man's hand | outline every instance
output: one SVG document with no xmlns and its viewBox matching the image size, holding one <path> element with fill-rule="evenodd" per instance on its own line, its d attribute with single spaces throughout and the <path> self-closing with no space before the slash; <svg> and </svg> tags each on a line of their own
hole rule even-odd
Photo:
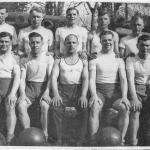
<svg viewBox="0 0 150 150">
<path fill-rule="evenodd" d="M 98 52 L 94 52 L 94 53 L 89 54 L 88 58 L 89 60 L 96 59 L 98 54 L 96 53 Z"/>
<path fill-rule="evenodd" d="M 83 59 L 87 60 L 87 55 L 85 51 L 84 52 L 80 52 L 79 50 L 78 54 L 81 59 Z"/>
<path fill-rule="evenodd" d="M 93 103 L 97 101 L 99 104 L 100 105 L 104 104 L 103 103 L 101 99 L 97 96 L 92 96 L 89 101 L 89 106 L 90 108 L 93 104 Z"/>
<path fill-rule="evenodd" d="M 124 104 L 127 110 L 130 110 L 130 106 L 131 108 L 129 100 L 125 97 L 122 97 L 121 101 L 120 99 L 120 104 Z"/>
<path fill-rule="evenodd" d="M 23 101 L 26 101 L 28 103 L 26 104 L 31 104 L 31 102 L 27 96 L 25 95 L 27 94 L 23 94 L 18 98 L 17 103 L 19 103 Z"/>
<path fill-rule="evenodd" d="M 62 99 L 59 95 L 55 95 L 57 96 L 54 96 L 51 102 L 53 106 L 59 107 L 62 103 L 63 105 L 62 100 Z"/>
<path fill-rule="evenodd" d="M 78 101 L 78 105 L 82 106 L 80 107 L 83 108 L 87 108 L 88 102 L 86 96 L 81 96 Z"/>
<path fill-rule="evenodd" d="M 41 98 L 40 101 L 44 100 L 42 101 L 44 101 L 49 105 L 51 102 L 52 101 L 49 95 L 49 93 L 44 93 Z"/>
<path fill-rule="evenodd" d="M 130 102 L 131 106 L 131 110 L 134 111 L 140 111 L 142 108 L 142 103 L 137 99 L 132 100 Z"/>
<path fill-rule="evenodd" d="M 15 106 L 17 99 L 16 95 L 14 94 L 9 94 L 6 99 L 8 105 L 13 106 Z"/>
</svg>

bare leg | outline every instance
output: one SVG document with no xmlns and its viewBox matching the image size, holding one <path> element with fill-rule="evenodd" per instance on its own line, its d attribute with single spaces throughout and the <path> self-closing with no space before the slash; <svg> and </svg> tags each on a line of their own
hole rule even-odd
<svg viewBox="0 0 150 150">
<path fill-rule="evenodd" d="M 6 137 L 7 143 L 10 143 L 14 136 L 14 132 L 16 124 L 16 119 L 15 106 L 11 106 L 7 104 L 5 105 L 6 111 L 6 119 L 7 133 L 7 139 Z"/>
<path fill-rule="evenodd" d="M 102 110 L 102 105 L 98 105 L 100 104 L 98 102 L 94 102 L 94 103 L 91 108 L 90 110 L 89 121 L 89 132 L 91 140 L 95 140 L 93 139 L 99 128 L 99 117 Z"/>
<path fill-rule="evenodd" d="M 129 112 L 126 108 L 124 104 L 119 104 L 121 105 L 114 105 L 114 107 L 112 107 L 119 111 L 119 114 L 118 127 L 121 133 L 122 137 L 122 144 L 124 144 L 124 141 L 128 127 L 129 123 Z"/>
<path fill-rule="evenodd" d="M 134 112 L 132 111 L 130 115 L 130 127 L 129 125 L 130 129 L 129 127 L 130 135 L 130 144 L 133 145 L 137 145 L 138 140 L 137 139 L 137 134 L 139 127 L 139 118 L 140 112 Z"/>
<path fill-rule="evenodd" d="M 27 110 L 31 104 L 29 104 L 25 101 L 23 101 L 19 103 L 18 106 L 19 115 L 19 119 L 24 129 L 26 128 L 30 128 L 30 120 Z"/>
<path fill-rule="evenodd" d="M 40 105 L 41 107 L 41 122 L 43 131 L 47 140 L 48 137 L 48 126 L 47 128 L 48 124 L 48 114 L 49 106 L 45 101 L 41 101 Z"/>
</svg>

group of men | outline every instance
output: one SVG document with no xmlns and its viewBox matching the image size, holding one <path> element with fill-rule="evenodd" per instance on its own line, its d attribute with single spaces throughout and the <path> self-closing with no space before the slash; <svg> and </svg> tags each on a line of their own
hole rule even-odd
<svg viewBox="0 0 150 150">
<path fill-rule="evenodd" d="M 137 15 L 133 16 L 131 25 L 133 30 L 131 34 L 119 40 L 119 36 L 116 32 L 109 29 L 110 19 L 109 15 L 107 11 L 103 11 L 99 13 L 97 30 L 91 33 L 84 28 L 77 25 L 79 15 L 79 11 L 75 8 L 70 8 L 66 10 L 67 25 L 56 30 L 54 41 L 52 32 L 41 25 L 44 15 L 43 9 L 34 6 L 29 13 L 30 26 L 20 30 L 18 38 L 13 27 L 5 23 L 5 19 L 7 16 L 7 12 L 5 8 L 0 8 L 0 92 L 1 102 L 5 104 L 6 113 L 7 141 L 9 144 L 13 138 L 16 124 L 16 115 L 15 108 L 17 108 L 19 119 L 24 129 L 30 127 L 30 118 L 28 112 L 29 107 L 37 101 L 41 108 L 41 125 L 46 138 L 48 138 L 48 127 L 49 109 L 53 110 L 53 117 L 56 128 L 57 144 L 62 146 L 62 120 L 65 112 L 69 107 L 74 108 L 80 115 L 81 120 L 80 135 L 76 145 L 82 145 L 85 140 L 88 129 L 90 142 L 92 144 L 102 123 L 100 117 L 104 110 L 111 108 L 116 109 L 119 113 L 118 128 L 121 133 L 122 146 L 125 142 L 125 138 L 128 127 L 130 132 L 129 140 L 131 145 L 138 145 L 137 135 L 139 127 L 139 116 L 143 105 L 149 98 L 148 88 L 150 71 L 150 35 L 142 35 L 142 30 L 144 27 L 144 21 L 141 15 Z M 14 52 L 19 56 L 18 64 L 15 59 Z M 87 122 L 90 123 L 87 129 Z M 52 94 L 50 92 L 52 88 Z"/>
</svg>

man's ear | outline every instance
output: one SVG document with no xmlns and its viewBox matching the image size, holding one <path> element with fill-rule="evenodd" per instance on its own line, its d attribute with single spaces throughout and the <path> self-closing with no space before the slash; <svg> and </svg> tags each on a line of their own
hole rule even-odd
<svg viewBox="0 0 150 150">
<path fill-rule="evenodd" d="M 6 19 L 8 16 L 8 12 L 6 12 L 5 17 Z"/>
</svg>

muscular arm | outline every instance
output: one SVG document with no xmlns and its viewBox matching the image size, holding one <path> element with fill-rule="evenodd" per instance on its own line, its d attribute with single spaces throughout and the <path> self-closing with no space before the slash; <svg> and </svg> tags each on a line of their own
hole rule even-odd
<svg viewBox="0 0 150 150">
<path fill-rule="evenodd" d="M 96 83 L 95 85 L 96 81 L 95 83 L 96 79 L 96 61 L 95 60 L 91 60 L 89 63 L 89 86 L 91 97 L 93 97 L 97 96 L 96 91 Z"/>
<path fill-rule="evenodd" d="M 131 98 L 134 100 L 138 100 L 135 87 L 135 80 L 134 82 L 135 76 L 134 69 L 132 63 L 129 58 L 128 58 L 126 62 L 127 66 L 127 70 L 126 68 L 127 73 L 127 77 L 129 86 L 129 90 L 131 95 Z"/>
<path fill-rule="evenodd" d="M 15 95 L 19 87 L 20 81 L 20 69 L 18 65 L 16 65 L 13 70 L 14 78 L 12 88 L 10 94 Z"/>
<path fill-rule="evenodd" d="M 59 76 L 59 67 L 60 59 L 56 59 L 54 63 L 54 65 L 52 73 L 52 88 L 54 96 L 54 97 L 58 95 L 59 95 L 58 89 L 57 80 Z"/>
<path fill-rule="evenodd" d="M 83 63 L 84 67 L 83 65 L 82 78 L 82 92 L 81 96 L 82 96 L 86 97 L 88 89 L 89 78 L 88 73 L 88 62 L 85 60 L 83 60 Z"/>
<path fill-rule="evenodd" d="M 123 61 L 124 60 L 122 60 L 119 66 L 119 74 L 121 85 L 122 97 L 127 98 L 127 93 L 128 89 L 127 80 L 126 76 L 125 65 Z"/>
<path fill-rule="evenodd" d="M 24 69 L 22 69 L 21 74 L 21 78 L 20 82 L 19 91 L 21 96 L 24 95 L 25 95 L 26 79 L 26 70 Z"/>
<path fill-rule="evenodd" d="M 119 38 L 117 34 L 115 41 L 114 40 L 114 45 L 115 53 L 118 54 L 119 54 Z"/>
</svg>

